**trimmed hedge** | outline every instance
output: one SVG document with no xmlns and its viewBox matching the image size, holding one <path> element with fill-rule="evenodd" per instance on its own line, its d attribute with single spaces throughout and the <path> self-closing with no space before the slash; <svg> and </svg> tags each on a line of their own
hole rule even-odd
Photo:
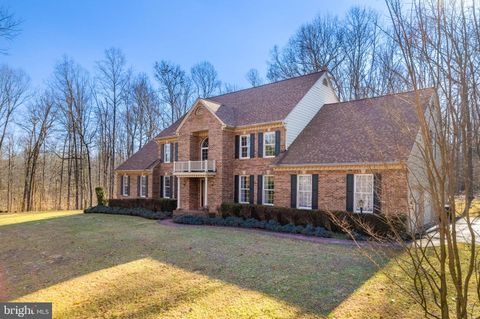
<svg viewBox="0 0 480 319">
<path fill-rule="evenodd" d="M 168 218 L 172 216 L 172 212 L 157 212 L 149 210 L 142 208 L 130 208 L 112 207 L 99 205 L 84 210 L 84 213 L 99 213 L 108 214 L 123 215 L 136 216 L 143 217 L 149 219 L 164 219 Z"/>
<path fill-rule="evenodd" d="M 157 212 L 172 212 L 176 209 L 177 205 L 177 201 L 174 199 L 168 199 L 164 198 L 160 199 L 133 198 L 131 199 L 109 199 L 109 207 L 117 207 L 133 209 L 134 208 L 141 208 L 152 211 Z"/>
<path fill-rule="evenodd" d="M 228 217 L 232 216 L 247 219 L 252 218 L 263 221 L 273 220 L 277 222 L 281 225 L 291 224 L 304 226 L 311 225 L 315 227 L 322 227 L 330 231 L 337 232 L 344 232 L 346 226 L 353 231 L 364 235 L 368 235 L 367 227 L 371 229 L 376 235 L 387 237 L 391 236 L 396 232 L 402 235 L 406 235 L 406 217 L 402 216 L 394 219 L 387 219 L 385 216 L 376 214 L 361 214 L 339 211 L 307 210 L 271 206 L 229 203 L 223 203 L 220 208 L 222 217 Z M 341 221 L 341 224 L 336 221 Z"/>
<path fill-rule="evenodd" d="M 263 229 L 277 232 L 297 234 L 328 238 L 332 237 L 332 232 L 329 231 L 322 227 L 315 227 L 311 225 L 301 226 L 300 225 L 288 224 L 282 225 L 275 220 L 261 221 L 253 218 L 245 219 L 240 217 L 230 216 L 225 218 L 219 217 L 211 217 L 196 215 L 182 215 L 180 216 L 175 216 L 173 219 L 174 222 L 182 224 L 199 225 L 224 226 L 234 227 L 251 228 Z"/>
</svg>

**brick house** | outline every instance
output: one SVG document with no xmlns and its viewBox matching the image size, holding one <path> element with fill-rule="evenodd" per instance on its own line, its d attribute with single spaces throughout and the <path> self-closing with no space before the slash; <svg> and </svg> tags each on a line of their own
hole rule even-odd
<svg viewBox="0 0 480 319">
<path fill-rule="evenodd" d="M 408 92 L 340 103 L 332 87 L 328 72 L 324 71 L 209 98 L 199 98 L 184 116 L 165 130 L 117 168 L 117 198 L 177 198 L 178 210 L 216 212 L 223 201 L 311 209 L 326 209 L 368 213 L 406 213 L 413 197 L 422 201 L 423 224 L 432 220 L 428 196 L 422 188 L 409 185 L 408 178 L 412 173 L 411 165 L 419 135 L 419 123 L 414 105 L 416 94 Z M 418 92 L 422 106 L 432 103 L 435 93 L 432 88 Z"/>
</svg>

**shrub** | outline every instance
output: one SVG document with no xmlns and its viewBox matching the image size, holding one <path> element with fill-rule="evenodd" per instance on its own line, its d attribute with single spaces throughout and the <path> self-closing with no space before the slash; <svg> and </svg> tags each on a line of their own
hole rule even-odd
<svg viewBox="0 0 480 319">
<path fill-rule="evenodd" d="M 106 206 L 107 204 L 107 202 L 104 189 L 101 187 L 96 187 L 95 190 L 96 195 L 97 199 L 97 204 L 101 206 Z"/>
<path fill-rule="evenodd" d="M 84 213 L 100 213 L 107 214 L 126 215 L 143 217 L 149 219 L 165 219 L 171 217 L 172 213 L 168 212 L 157 212 L 149 210 L 142 208 L 127 208 L 115 207 L 103 206 L 99 205 L 84 210 Z"/>
<path fill-rule="evenodd" d="M 329 238 L 332 237 L 332 233 L 324 228 L 320 227 L 314 227 L 311 225 L 303 226 L 291 224 L 282 225 L 274 220 L 262 221 L 252 218 L 245 219 L 240 217 L 233 216 L 229 216 L 225 218 L 219 217 L 211 217 L 196 215 L 182 215 L 180 216 L 175 216 L 173 219 L 174 222 L 182 224 L 199 225 L 226 226 L 235 227 L 250 228 L 265 229 L 270 231 L 297 234 L 302 234 L 312 236 Z"/>
<path fill-rule="evenodd" d="M 220 207 L 221 217 L 239 217 L 247 219 L 253 218 L 260 221 L 266 221 L 265 228 L 268 229 L 278 228 L 277 224 L 269 224 L 271 220 L 279 224 L 279 226 L 290 224 L 298 226 L 305 226 L 309 234 L 316 232 L 315 227 L 320 227 L 324 230 L 338 232 L 344 232 L 343 225 L 354 231 L 358 236 L 363 235 L 368 235 L 365 225 L 373 231 L 377 235 L 385 237 L 392 236 L 394 231 L 400 234 L 406 234 L 406 218 L 403 214 L 396 218 L 385 218 L 385 216 L 376 214 L 358 214 L 349 212 L 341 211 L 306 210 L 290 208 L 259 205 L 242 204 L 234 203 L 223 203 Z M 341 225 L 335 222 L 337 220 L 341 221 Z"/>
<path fill-rule="evenodd" d="M 131 199 L 109 199 L 109 207 L 135 208 L 142 208 L 153 211 L 158 212 L 172 212 L 176 209 L 177 205 L 177 201 L 174 199 L 168 199 L 164 198 L 160 199 L 133 198 Z"/>
</svg>

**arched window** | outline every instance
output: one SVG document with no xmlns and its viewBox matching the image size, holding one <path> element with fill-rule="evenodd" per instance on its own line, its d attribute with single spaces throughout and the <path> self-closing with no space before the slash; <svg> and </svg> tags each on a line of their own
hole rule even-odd
<svg viewBox="0 0 480 319">
<path fill-rule="evenodd" d="M 208 149 L 209 145 L 208 138 L 206 138 L 202 141 L 201 146 L 201 160 L 207 160 L 208 158 Z"/>
</svg>

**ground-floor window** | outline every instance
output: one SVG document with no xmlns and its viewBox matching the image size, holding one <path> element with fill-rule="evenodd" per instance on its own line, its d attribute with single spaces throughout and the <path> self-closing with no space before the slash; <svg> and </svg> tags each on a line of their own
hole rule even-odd
<svg viewBox="0 0 480 319">
<path fill-rule="evenodd" d="M 166 198 L 170 198 L 171 196 L 171 177 L 169 176 L 165 176 L 163 180 L 164 181 L 163 190 L 163 197 Z"/>
<path fill-rule="evenodd" d="M 250 197 L 250 177 L 247 175 L 243 175 L 239 176 L 239 202 L 242 203 L 249 203 Z"/>
<path fill-rule="evenodd" d="M 145 176 L 140 176 L 140 197 L 146 197 L 147 195 L 147 177 Z"/>
<path fill-rule="evenodd" d="M 272 175 L 264 175 L 263 178 L 263 204 L 266 205 L 273 205 L 274 203 L 274 176 Z"/>
<path fill-rule="evenodd" d="M 306 209 L 311 209 L 312 207 L 312 175 L 298 175 L 297 197 L 298 199 L 297 204 L 297 208 Z"/>
<path fill-rule="evenodd" d="M 123 186 L 122 193 L 123 196 L 128 196 L 129 194 L 129 180 L 128 175 L 124 175 L 122 176 L 123 180 L 122 185 Z"/>
<path fill-rule="evenodd" d="M 373 212 L 374 190 L 374 178 L 373 174 L 354 174 L 354 198 L 355 212 L 371 213 Z"/>
</svg>

